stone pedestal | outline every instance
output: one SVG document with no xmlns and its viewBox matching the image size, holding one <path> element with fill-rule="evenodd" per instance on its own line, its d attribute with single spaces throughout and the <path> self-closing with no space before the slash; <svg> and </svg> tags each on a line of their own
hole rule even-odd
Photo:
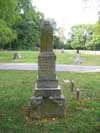
<svg viewBox="0 0 100 133">
<path fill-rule="evenodd" d="M 49 118 L 56 117 L 64 117 L 65 115 L 65 100 L 63 95 L 61 95 L 57 97 L 50 96 L 52 97 L 41 97 L 43 96 L 38 97 L 40 96 L 36 97 L 37 96 L 32 97 L 31 101 L 31 105 L 29 110 L 29 114 L 30 118 L 35 119 L 47 118 L 45 117 Z"/>
<path fill-rule="evenodd" d="M 36 86 L 35 84 L 35 89 L 33 89 L 33 97 L 31 99 L 31 104 L 29 112 L 29 116 L 32 118 L 36 118 L 51 117 L 64 117 L 65 115 L 65 99 L 63 94 L 62 91 L 61 87 L 58 85 L 58 81 L 56 76 L 55 65 L 56 56 L 55 55 L 53 52 L 49 53 L 47 52 L 43 53 L 45 52 L 41 53 L 40 54 L 38 58 L 38 78 Z"/>
<path fill-rule="evenodd" d="M 45 27 L 43 28 L 42 29 L 42 35 L 43 42 L 41 39 L 40 53 L 38 57 L 38 77 L 37 82 L 35 86 L 35 89 L 33 89 L 33 97 L 31 98 L 31 102 L 29 110 L 29 116 L 32 118 L 52 117 L 61 117 L 65 115 L 65 102 L 64 95 L 63 95 L 61 87 L 58 84 L 58 80 L 56 76 L 56 72 L 55 67 L 56 57 L 53 51 L 53 37 L 52 28 L 50 24 L 46 22 L 45 24 L 44 22 Z"/>
<path fill-rule="evenodd" d="M 52 52 L 41 52 L 38 57 L 38 77 L 37 84 L 37 88 L 57 88 L 58 86 L 58 81 L 56 77 L 55 65 L 56 57 L 54 53 Z"/>
<path fill-rule="evenodd" d="M 57 88 L 35 88 L 34 95 L 37 96 L 42 96 L 43 98 L 53 96 L 54 97 L 58 97 L 62 95 L 61 89 L 60 86 Z"/>
</svg>

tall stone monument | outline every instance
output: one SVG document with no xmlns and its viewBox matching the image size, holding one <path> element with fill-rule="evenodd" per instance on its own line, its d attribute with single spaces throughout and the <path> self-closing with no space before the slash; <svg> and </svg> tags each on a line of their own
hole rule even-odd
<svg viewBox="0 0 100 133">
<path fill-rule="evenodd" d="M 56 57 L 53 51 L 53 30 L 52 26 L 49 21 L 44 20 L 41 24 L 41 34 L 40 53 L 38 57 L 38 77 L 37 82 L 35 88 L 33 92 L 33 96 L 31 100 L 31 103 L 29 111 L 29 116 L 33 118 L 36 117 L 36 118 L 49 117 L 61 117 L 65 115 L 65 101 L 64 96 L 60 87 L 58 84 L 58 80 L 56 76 L 56 66 L 55 68 Z"/>
</svg>

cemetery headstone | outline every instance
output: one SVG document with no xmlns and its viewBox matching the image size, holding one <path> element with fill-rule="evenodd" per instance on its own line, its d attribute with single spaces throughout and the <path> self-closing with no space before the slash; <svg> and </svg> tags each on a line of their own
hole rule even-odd
<svg viewBox="0 0 100 133">
<path fill-rule="evenodd" d="M 64 53 L 64 48 L 62 48 L 61 51 L 61 53 Z"/>
<path fill-rule="evenodd" d="M 76 51 L 76 56 L 75 60 L 76 64 L 80 64 L 81 62 L 80 57 L 80 53 L 78 48 Z"/>
<path fill-rule="evenodd" d="M 13 58 L 14 60 L 19 59 L 21 59 L 21 57 L 20 53 L 16 52 L 15 54 L 14 52 Z"/>
<path fill-rule="evenodd" d="M 65 115 L 65 99 L 60 86 L 58 83 L 58 80 L 56 74 L 56 70 L 55 66 L 56 60 L 56 56 L 54 52 L 53 51 L 53 30 L 52 26 L 49 21 L 45 20 L 43 20 L 41 24 L 41 30 L 40 47 L 40 52 L 38 58 L 38 77 L 37 82 L 35 86 L 35 88 L 33 92 L 33 97 L 32 97 L 30 106 L 29 111 L 28 113 L 29 117 L 33 118 L 52 117 L 61 117 Z"/>
</svg>

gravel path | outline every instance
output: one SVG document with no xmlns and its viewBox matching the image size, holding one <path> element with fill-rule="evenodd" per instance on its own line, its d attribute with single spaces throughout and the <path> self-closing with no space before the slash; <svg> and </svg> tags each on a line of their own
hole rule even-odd
<svg viewBox="0 0 100 133">
<path fill-rule="evenodd" d="M 57 64 L 56 66 L 56 70 L 59 71 L 67 71 L 82 72 L 100 72 L 100 66 L 88 66 L 74 65 L 65 65 Z M 38 68 L 37 64 L 33 64 L 21 63 L 0 63 L 0 70 L 37 70 Z"/>
</svg>

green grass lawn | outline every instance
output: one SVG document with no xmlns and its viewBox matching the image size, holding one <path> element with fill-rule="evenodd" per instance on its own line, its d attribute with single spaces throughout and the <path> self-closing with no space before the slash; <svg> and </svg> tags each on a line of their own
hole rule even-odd
<svg viewBox="0 0 100 133">
<path fill-rule="evenodd" d="M 31 71 L 0 71 L 0 133 L 100 133 L 100 81 L 100 73 L 83 73 L 61 72 L 57 73 L 57 75 L 59 79 L 59 83 L 63 89 L 64 94 L 66 99 L 67 114 L 65 118 L 56 119 L 50 120 L 52 119 L 33 120 L 33 121 L 26 119 L 27 108 L 29 101 L 30 103 L 30 98 L 32 95 L 32 89 L 34 88 L 37 76 L 37 72 Z M 80 99 L 78 102 L 76 99 L 76 95 L 75 90 L 71 92 L 69 87 L 62 81 L 65 79 L 74 80 L 75 82 L 75 88 L 80 88 Z"/>
<path fill-rule="evenodd" d="M 37 63 L 37 59 L 38 55 L 39 52 L 33 51 L 34 52 L 30 51 L 20 51 L 19 53 L 21 54 L 22 58 L 17 60 L 14 60 L 13 58 L 13 54 L 17 51 L 7 51 L 3 52 L 0 52 L 0 62 L 5 63 Z"/>
<path fill-rule="evenodd" d="M 17 60 L 13 60 L 13 57 L 14 51 L 1 51 L 0 54 L 0 63 L 37 63 L 37 60 L 39 52 L 33 51 L 20 51 L 20 53 L 22 57 L 22 58 Z M 76 52 L 71 50 L 70 51 L 66 51 L 63 53 L 62 54 L 60 50 L 55 50 L 56 56 L 57 56 L 57 60 L 56 63 L 59 64 L 67 64 L 72 65 L 76 64 L 75 61 Z M 81 61 L 82 61 L 81 65 L 100 65 L 100 55 L 90 55 L 83 52 L 81 52 Z"/>
</svg>

